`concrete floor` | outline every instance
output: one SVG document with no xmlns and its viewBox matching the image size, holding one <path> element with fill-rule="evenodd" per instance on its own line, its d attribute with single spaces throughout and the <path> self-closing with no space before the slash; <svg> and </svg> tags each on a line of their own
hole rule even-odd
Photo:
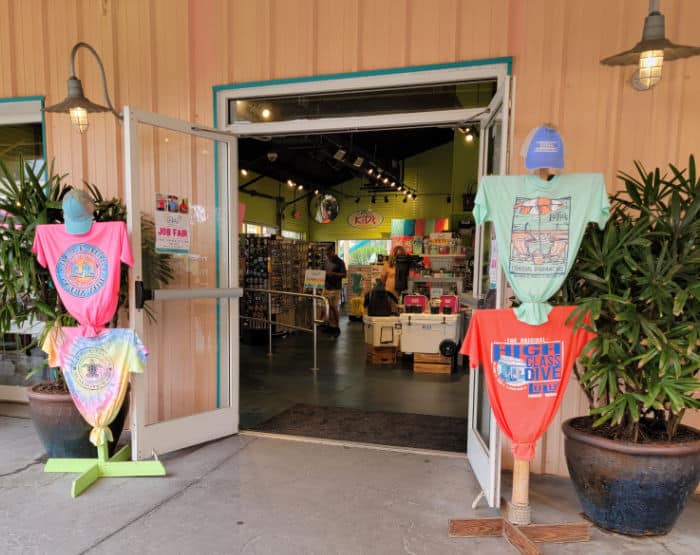
<svg viewBox="0 0 700 555">
<path fill-rule="evenodd" d="M 400 360 L 395 366 L 366 364 L 362 322 L 351 322 L 343 316 L 341 323 L 342 334 L 336 339 L 324 334 L 319 334 L 318 353 L 319 372 L 310 372 L 313 362 L 312 335 L 298 332 L 288 336 L 274 339 L 272 357 L 267 357 L 267 339 L 263 345 L 241 345 L 240 404 L 242 429 L 254 429 L 255 425 L 299 403 L 316 405 L 402 413 L 423 414 L 464 418 L 466 427 L 468 380 L 467 371 L 459 370 L 450 375 L 413 373 L 411 359 Z"/>
<path fill-rule="evenodd" d="M 431 554 L 478 553 L 482 555 L 516 553 L 502 539 L 452 539 L 447 536 L 447 519 L 495 516 L 495 510 L 470 507 L 479 489 L 464 457 L 317 444 L 239 435 L 163 457 L 169 475 L 162 478 L 113 478 L 100 480 L 76 500 L 70 498 L 71 475 L 42 473 L 42 451 L 29 419 L 0 416 L 0 554 L 113 554 L 138 553 L 197 554 Z M 593 528 L 591 542 L 578 544 L 541 544 L 543 554 L 652 554 L 695 555 L 699 547 L 700 497 L 694 496 L 671 534 L 658 538 L 632 539 Z M 531 482 L 532 515 L 537 522 L 578 521 L 579 507 L 568 479 L 534 476 Z"/>
</svg>

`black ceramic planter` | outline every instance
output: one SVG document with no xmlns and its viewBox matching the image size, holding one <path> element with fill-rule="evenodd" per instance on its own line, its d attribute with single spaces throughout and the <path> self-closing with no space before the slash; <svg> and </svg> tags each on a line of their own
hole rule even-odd
<svg viewBox="0 0 700 555">
<path fill-rule="evenodd" d="M 29 388 L 28 395 L 30 403 L 30 412 L 35 427 L 49 458 L 97 458 L 97 448 L 89 442 L 89 437 L 92 427 L 83 418 L 76 407 L 69 393 L 44 393 L 36 391 L 36 385 Z M 114 439 L 109 445 L 109 455 L 113 454 L 120 435 L 122 431 L 129 406 L 129 391 L 127 391 L 122 407 L 110 426 Z"/>
<path fill-rule="evenodd" d="M 602 528 L 628 535 L 660 535 L 670 531 L 697 486 L 700 479 L 700 440 L 684 443 L 670 443 L 636 444 L 605 439 L 576 429 L 571 424 L 590 417 L 579 417 L 564 422 L 562 426 L 565 437 L 565 452 L 568 469 L 583 510 L 593 523 Z"/>
</svg>

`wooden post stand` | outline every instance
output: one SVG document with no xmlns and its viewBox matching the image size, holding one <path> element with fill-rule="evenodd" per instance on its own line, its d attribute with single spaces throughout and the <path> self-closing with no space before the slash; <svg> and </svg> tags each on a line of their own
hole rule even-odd
<svg viewBox="0 0 700 555">
<path fill-rule="evenodd" d="M 126 445 L 110 458 L 108 456 L 108 448 L 106 443 L 98 447 L 98 459 L 53 458 L 48 460 L 44 468 L 44 472 L 57 473 L 81 473 L 72 483 L 71 494 L 73 498 L 77 497 L 98 479 L 104 477 L 166 476 L 165 468 L 160 461 L 133 461 L 129 460 L 131 456 L 130 446 Z"/>
<path fill-rule="evenodd" d="M 590 541 L 590 523 L 583 521 L 576 523 L 548 524 L 531 524 L 531 511 L 529 503 L 529 461 L 515 460 L 513 472 L 513 488 L 511 502 L 501 509 L 502 517 L 481 519 L 449 519 L 449 537 L 504 537 L 522 555 L 537 555 L 542 553 L 534 542 L 568 543 Z"/>
</svg>

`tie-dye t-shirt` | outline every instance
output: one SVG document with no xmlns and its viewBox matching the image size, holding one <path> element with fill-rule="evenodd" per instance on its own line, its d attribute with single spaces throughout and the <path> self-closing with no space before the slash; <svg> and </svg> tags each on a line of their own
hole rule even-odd
<svg viewBox="0 0 700 555">
<path fill-rule="evenodd" d="M 47 336 L 42 348 L 48 355 L 49 366 L 61 368 L 72 397 L 80 413 L 94 427 L 89 438 L 94 445 L 100 445 L 113 440 L 108 426 L 115 418 L 123 402 L 129 380 L 128 376 L 129 372 L 143 373 L 147 353 L 145 347 L 132 329 L 111 328 L 104 330 L 94 337 L 82 337 L 80 328 L 72 327 L 52 328 Z"/>
<path fill-rule="evenodd" d="M 90 337 L 99 332 L 113 317 L 117 308 L 120 283 L 120 261 L 132 267 L 133 261 L 128 236 L 124 222 L 94 222 L 89 232 L 81 235 L 75 235 L 68 233 L 62 224 L 37 225 L 33 249 L 40 265 L 48 268 L 63 305 L 81 326 L 83 335 Z"/>
</svg>

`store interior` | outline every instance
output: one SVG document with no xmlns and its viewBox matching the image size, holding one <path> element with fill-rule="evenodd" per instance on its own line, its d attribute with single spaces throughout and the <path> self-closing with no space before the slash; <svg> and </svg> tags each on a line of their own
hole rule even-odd
<svg viewBox="0 0 700 555">
<path fill-rule="evenodd" d="M 343 288 L 340 334 L 337 338 L 318 331 L 318 370 L 313 370 L 313 334 L 284 327 L 284 322 L 310 328 L 312 309 L 306 300 L 273 296 L 272 355 L 268 355 L 267 304 L 264 293 L 245 293 L 241 306 L 241 358 L 240 401 L 241 429 L 428 449 L 465 452 L 467 432 L 468 374 L 463 356 L 440 356 L 437 343 L 427 347 L 440 364 L 421 365 L 409 346 L 421 334 L 414 324 L 401 342 L 398 329 L 390 331 L 393 341 L 386 340 L 387 327 L 373 326 L 363 309 L 363 299 L 382 272 L 382 265 L 394 246 L 402 244 L 412 256 L 407 292 L 424 295 L 435 313 L 441 295 L 457 297 L 463 306 L 452 318 L 457 347 L 466 330 L 472 290 L 474 225 L 471 213 L 479 165 L 479 127 L 473 122 L 458 122 L 452 125 L 245 139 L 239 140 L 239 201 L 247 206 L 241 246 L 241 284 L 246 288 L 304 292 L 304 270 L 324 267 L 325 246 L 332 241 L 349 272 Z M 324 221 L 319 212 L 325 198 L 333 200 L 332 215 Z M 367 216 L 355 227 L 357 213 Z M 276 221 L 270 221 L 270 210 L 275 211 Z"/>
</svg>

